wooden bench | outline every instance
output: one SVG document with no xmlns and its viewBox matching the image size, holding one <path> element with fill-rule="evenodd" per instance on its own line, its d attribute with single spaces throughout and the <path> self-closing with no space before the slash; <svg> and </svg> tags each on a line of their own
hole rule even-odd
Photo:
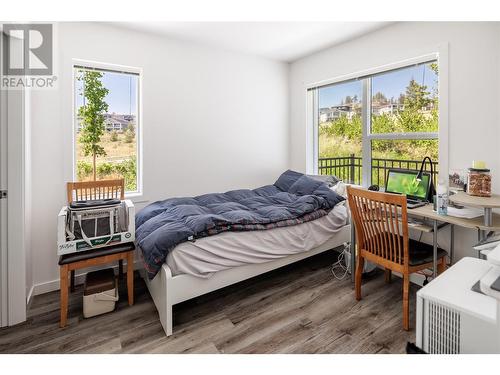
<svg viewBox="0 0 500 375">
<path fill-rule="evenodd" d="M 106 264 L 113 262 L 119 261 L 119 275 L 122 276 L 122 261 L 127 260 L 127 270 L 126 274 L 127 278 L 128 304 L 133 306 L 134 300 L 134 296 L 133 292 L 134 288 L 133 264 L 135 247 L 134 243 L 125 243 L 116 245 L 108 246 L 94 250 L 64 255 L 60 256 L 59 260 L 60 272 L 60 328 L 65 327 L 67 322 L 68 300 L 69 296 L 68 285 L 68 279 L 71 274 L 71 279 L 72 291 L 74 284 L 74 270 Z"/>
</svg>

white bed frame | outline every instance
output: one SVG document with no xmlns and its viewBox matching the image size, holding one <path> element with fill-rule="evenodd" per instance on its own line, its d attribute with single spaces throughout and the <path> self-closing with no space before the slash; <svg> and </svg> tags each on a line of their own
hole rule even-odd
<svg viewBox="0 0 500 375">
<path fill-rule="evenodd" d="M 347 242 L 350 242 L 351 230 L 351 225 L 347 224 L 341 228 L 333 237 L 323 244 L 306 252 L 292 255 L 268 262 L 257 264 L 251 264 L 220 271 L 207 279 L 185 274 L 173 276 L 171 270 L 167 264 L 164 264 L 154 279 L 149 280 L 144 270 L 142 274 L 151 295 L 158 311 L 161 323 L 167 336 L 173 335 L 173 325 L 172 306 L 179 303 L 222 288 L 253 277 L 287 265 L 340 246 Z"/>
</svg>

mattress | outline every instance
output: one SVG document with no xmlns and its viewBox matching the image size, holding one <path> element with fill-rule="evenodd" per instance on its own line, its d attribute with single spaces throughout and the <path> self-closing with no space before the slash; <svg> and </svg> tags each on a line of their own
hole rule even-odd
<svg viewBox="0 0 500 375">
<path fill-rule="evenodd" d="M 267 230 L 236 232 L 226 232 L 213 236 L 202 238 L 192 242 L 185 242 L 176 246 L 167 256 L 166 263 L 170 268 L 173 275 L 187 274 L 203 278 L 207 278 L 216 272 L 248 264 L 256 264 L 270 261 L 290 255 L 305 252 L 321 245 L 327 241 L 339 231 L 347 222 L 347 210 L 344 203 L 339 203 L 327 215 L 315 220 L 292 226 L 276 228 Z"/>
</svg>

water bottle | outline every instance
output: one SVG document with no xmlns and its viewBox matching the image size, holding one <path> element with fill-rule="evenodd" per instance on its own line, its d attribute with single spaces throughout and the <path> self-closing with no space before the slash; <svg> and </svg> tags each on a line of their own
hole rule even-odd
<svg viewBox="0 0 500 375">
<path fill-rule="evenodd" d="M 439 180 L 437 190 L 437 213 L 440 215 L 447 215 L 448 201 L 448 189 L 444 181 L 443 180 Z"/>
</svg>

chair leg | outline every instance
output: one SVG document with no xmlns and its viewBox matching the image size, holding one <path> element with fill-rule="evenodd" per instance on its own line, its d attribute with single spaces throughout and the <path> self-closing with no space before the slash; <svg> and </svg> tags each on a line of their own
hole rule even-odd
<svg viewBox="0 0 500 375">
<path fill-rule="evenodd" d="M 386 268 L 385 271 L 385 282 L 387 283 L 391 283 L 392 279 L 392 272 L 391 270 Z"/>
<path fill-rule="evenodd" d="M 447 257 L 442 257 L 437 267 L 438 275 L 442 274 L 446 269 L 446 263 L 445 258 Z"/>
<path fill-rule="evenodd" d="M 60 328 L 65 327 L 67 322 L 68 306 L 68 265 L 66 264 L 61 266 L 60 267 Z"/>
<path fill-rule="evenodd" d="M 358 256 L 358 260 L 356 264 L 355 279 L 355 288 L 356 300 L 361 300 L 361 289 L 362 273 L 364 266 L 364 259 L 362 256 Z"/>
<path fill-rule="evenodd" d="M 134 304 L 134 262 L 133 264 L 134 257 L 133 252 L 128 252 L 127 257 L 127 281 L 128 301 L 130 307 Z"/>
<path fill-rule="evenodd" d="M 409 283 L 410 285 L 409 274 L 404 273 L 403 278 L 403 326 L 404 330 L 408 331 L 410 327 L 409 326 Z"/>
</svg>

